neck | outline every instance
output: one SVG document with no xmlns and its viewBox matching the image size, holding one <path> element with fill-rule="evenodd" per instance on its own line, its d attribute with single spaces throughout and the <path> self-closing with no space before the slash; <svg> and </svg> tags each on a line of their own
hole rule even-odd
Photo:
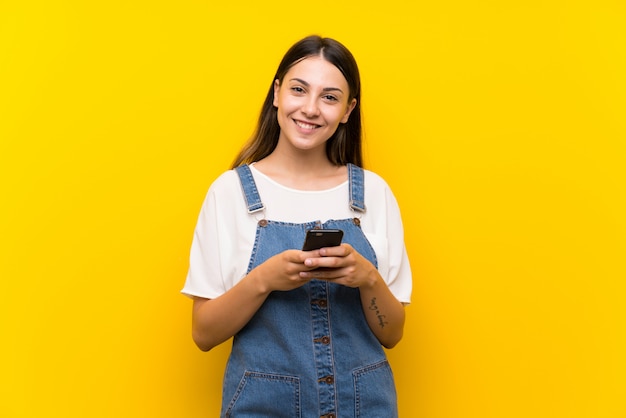
<svg viewBox="0 0 626 418">
<path fill-rule="evenodd" d="M 337 166 L 331 163 L 326 156 L 325 152 L 321 155 L 309 152 L 298 155 L 291 154 L 287 155 L 283 154 L 279 150 L 275 150 L 272 154 L 256 163 L 255 166 L 261 172 L 279 183 L 292 188 L 302 190 L 324 190 L 335 186 L 345 181 L 347 174 L 345 166 Z"/>
<path fill-rule="evenodd" d="M 331 163 L 326 154 L 326 147 L 325 143 L 311 149 L 300 149 L 286 145 L 284 141 L 279 141 L 273 152 L 265 159 L 275 165 L 294 172 L 294 174 L 301 172 L 317 172 L 321 170 L 329 169 L 336 166 Z"/>
</svg>

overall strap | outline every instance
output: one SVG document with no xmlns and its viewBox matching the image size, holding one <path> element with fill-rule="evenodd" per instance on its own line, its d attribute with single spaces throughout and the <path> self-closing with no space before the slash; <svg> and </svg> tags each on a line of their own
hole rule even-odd
<svg viewBox="0 0 626 418">
<path fill-rule="evenodd" d="M 250 214 L 265 210 L 265 207 L 262 202 L 249 166 L 246 164 L 235 168 L 235 169 L 239 177 L 246 203 L 248 212 Z"/>
<path fill-rule="evenodd" d="M 364 172 L 362 168 L 348 162 L 347 166 L 348 170 L 349 183 L 350 205 L 351 209 L 361 212 L 365 212 L 366 210 L 364 199 Z"/>
</svg>

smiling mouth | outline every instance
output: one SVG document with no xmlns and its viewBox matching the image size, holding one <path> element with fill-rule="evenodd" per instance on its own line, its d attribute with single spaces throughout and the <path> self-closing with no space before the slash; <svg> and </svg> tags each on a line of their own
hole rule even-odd
<svg viewBox="0 0 626 418">
<path fill-rule="evenodd" d="M 313 124 L 302 122 L 303 121 L 294 120 L 294 121 L 298 127 L 309 130 L 312 130 L 320 127 L 320 125 Z"/>
</svg>

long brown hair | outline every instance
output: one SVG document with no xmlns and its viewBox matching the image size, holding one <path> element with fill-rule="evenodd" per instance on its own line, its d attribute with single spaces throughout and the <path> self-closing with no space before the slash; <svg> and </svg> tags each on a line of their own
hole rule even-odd
<svg viewBox="0 0 626 418">
<path fill-rule="evenodd" d="M 360 101 L 361 91 L 359 70 L 356 62 L 351 52 L 343 45 L 334 39 L 321 37 L 316 35 L 307 37 L 294 44 L 287 52 L 280 63 L 262 107 L 255 132 L 241 150 L 232 164 L 232 168 L 257 161 L 271 154 L 277 145 L 280 132 L 280 127 L 277 120 L 277 110 L 274 106 L 274 80 L 282 84 L 284 77 L 291 67 L 306 58 L 313 56 L 320 56 L 337 67 L 346 79 L 349 87 L 349 102 L 356 98 L 356 104 L 347 122 L 340 125 L 326 143 L 326 151 L 328 159 L 334 164 L 343 165 L 351 163 L 362 167 L 362 151 L 361 140 L 362 134 Z"/>
</svg>

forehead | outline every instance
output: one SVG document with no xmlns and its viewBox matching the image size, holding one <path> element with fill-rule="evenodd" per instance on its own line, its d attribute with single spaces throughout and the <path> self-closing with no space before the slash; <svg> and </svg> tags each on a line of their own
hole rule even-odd
<svg viewBox="0 0 626 418">
<path fill-rule="evenodd" d="M 303 59 L 291 67 L 285 75 L 284 80 L 289 81 L 295 78 L 305 81 L 312 85 L 319 85 L 323 87 L 333 87 L 342 88 L 342 90 L 347 89 L 348 85 L 347 81 L 339 69 L 332 63 L 319 56 L 314 56 Z"/>
</svg>

